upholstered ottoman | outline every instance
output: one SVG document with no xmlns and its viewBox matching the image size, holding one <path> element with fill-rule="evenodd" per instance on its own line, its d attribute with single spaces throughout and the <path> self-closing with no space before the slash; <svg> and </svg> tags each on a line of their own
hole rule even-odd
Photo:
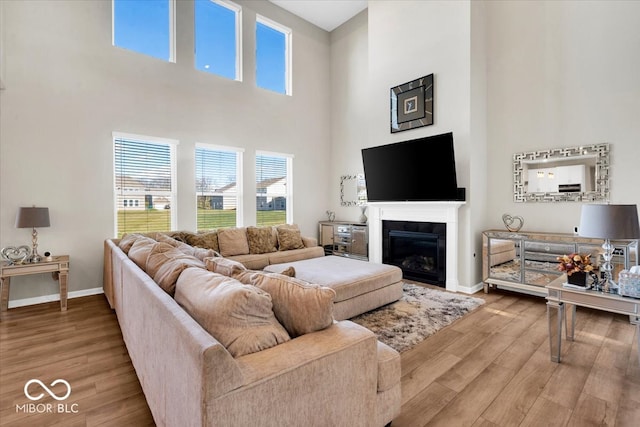
<svg viewBox="0 0 640 427">
<path fill-rule="evenodd" d="M 516 256 L 516 252 L 515 245 L 513 240 L 491 239 L 490 248 L 490 267 L 500 264 L 513 260 Z"/>
<path fill-rule="evenodd" d="M 319 284 L 334 289 L 336 293 L 334 305 L 334 319 L 339 320 L 347 319 L 395 301 L 402 297 L 402 271 L 397 267 L 383 264 L 379 264 L 336 256 L 321 257 L 287 263 L 269 265 L 263 270 L 278 273 L 293 265 L 296 272 L 295 277 L 311 283 Z"/>
</svg>

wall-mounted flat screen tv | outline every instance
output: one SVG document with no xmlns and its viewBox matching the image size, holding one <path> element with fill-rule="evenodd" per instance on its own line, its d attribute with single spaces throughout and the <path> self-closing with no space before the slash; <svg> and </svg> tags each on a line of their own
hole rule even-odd
<svg viewBox="0 0 640 427">
<path fill-rule="evenodd" d="M 458 189 L 457 184 L 453 138 L 453 134 L 451 132 L 387 145 L 362 149 L 362 154 L 368 201 L 374 202 L 395 201 L 443 201 L 464 200 L 464 189 Z"/>
</svg>

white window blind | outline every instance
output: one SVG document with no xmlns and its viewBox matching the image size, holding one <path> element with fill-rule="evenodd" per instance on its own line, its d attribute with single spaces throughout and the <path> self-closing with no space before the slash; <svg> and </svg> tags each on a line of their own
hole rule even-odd
<svg viewBox="0 0 640 427">
<path fill-rule="evenodd" d="M 291 194 L 292 187 L 291 180 L 292 160 L 293 156 L 284 154 L 260 152 L 256 154 L 256 222 L 257 226 L 274 225 L 293 222 L 291 205 L 292 206 Z"/>
<path fill-rule="evenodd" d="M 241 225 L 239 221 L 242 217 L 241 213 L 242 191 L 240 170 L 242 151 L 230 148 L 226 149 L 212 146 L 199 145 L 196 147 L 195 156 L 196 186 L 197 202 L 197 224 L 198 230 L 204 230 Z"/>
<path fill-rule="evenodd" d="M 114 133 L 114 179 L 116 236 L 121 237 L 124 233 L 158 231 L 167 231 L 172 230 L 175 223 L 175 149 L 176 141 L 150 137 Z"/>
</svg>

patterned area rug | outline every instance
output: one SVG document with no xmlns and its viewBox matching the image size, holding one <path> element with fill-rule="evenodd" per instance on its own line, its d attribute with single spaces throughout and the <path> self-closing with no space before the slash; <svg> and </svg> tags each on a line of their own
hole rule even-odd
<svg viewBox="0 0 640 427">
<path fill-rule="evenodd" d="M 403 283 L 404 295 L 400 300 L 377 309 L 349 319 L 373 331 L 380 341 L 401 352 L 408 350 L 428 337 L 486 302 L 484 300 L 457 294 L 449 293 L 407 283 Z"/>
</svg>

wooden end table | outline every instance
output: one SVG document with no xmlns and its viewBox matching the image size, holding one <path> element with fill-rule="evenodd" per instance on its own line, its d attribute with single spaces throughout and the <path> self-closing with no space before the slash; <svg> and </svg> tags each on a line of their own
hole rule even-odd
<svg viewBox="0 0 640 427">
<path fill-rule="evenodd" d="M 576 306 L 580 306 L 627 315 L 637 318 L 640 314 L 640 299 L 628 297 L 592 290 L 582 290 L 566 288 L 561 285 L 568 280 L 564 274 L 545 287 L 548 291 L 547 302 L 547 311 L 549 327 L 549 336 L 551 361 L 559 363 L 561 356 L 562 324 L 564 320 L 566 331 L 566 339 L 573 341 L 574 337 Z M 636 323 L 638 342 L 638 360 L 640 365 L 640 322 Z"/>
<path fill-rule="evenodd" d="M 11 277 L 28 275 L 43 273 L 52 273 L 53 279 L 59 281 L 60 291 L 60 301 L 61 311 L 66 311 L 67 307 L 68 287 L 69 255 L 53 256 L 51 261 L 43 261 L 36 263 L 30 263 L 11 265 L 7 262 L 0 263 L 0 312 L 6 312 L 8 308 L 8 304 L 10 287 L 10 281 Z"/>
</svg>

